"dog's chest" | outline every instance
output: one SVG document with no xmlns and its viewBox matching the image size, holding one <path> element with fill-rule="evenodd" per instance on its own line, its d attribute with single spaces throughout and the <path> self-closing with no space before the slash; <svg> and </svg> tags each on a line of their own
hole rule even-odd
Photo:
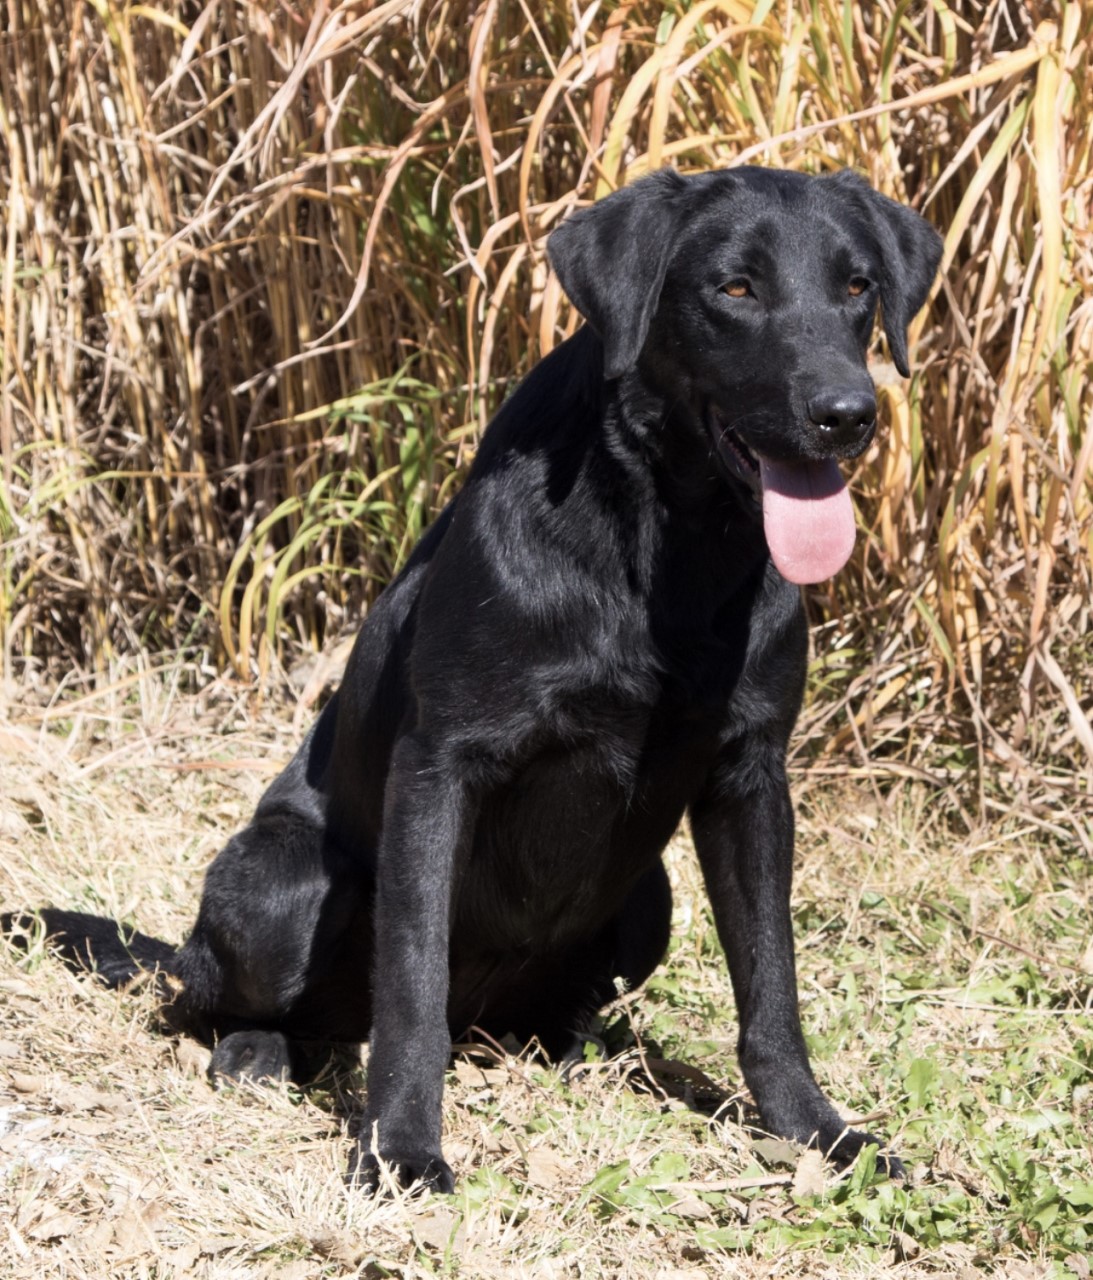
<svg viewBox="0 0 1093 1280">
<path fill-rule="evenodd" d="M 550 946 L 583 936 L 614 914 L 634 884 L 660 856 L 690 804 L 706 784 L 726 738 L 779 700 L 777 693 L 764 695 L 763 657 L 799 608 L 796 590 L 783 591 L 775 581 L 770 592 L 760 583 L 719 616 L 715 607 L 662 611 L 648 628 L 633 627 L 628 646 L 614 646 L 609 660 L 598 661 L 586 647 L 580 664 L 559 659 L 536 684 L 538 700 L 518 763 L 482 798 L 461 894 L 461 913 L 470 923 L 469 933 L 503 931 L 486 945 Z"/>
<path fill-rule="evenodd" d="M 584 935 L 615 913 L 635 882 L 661 854 L 716 753 L 718 717 L 710 714 L 684 716 L 630 707 L 576 741 L 556 741 L 535 753 L 509 781 L 485 797 L 478 815 L 469 863 L 460 893 L 462 914 L 490 936 L 490 946 L 529 945 L 550 947 Z"/>
</svg>

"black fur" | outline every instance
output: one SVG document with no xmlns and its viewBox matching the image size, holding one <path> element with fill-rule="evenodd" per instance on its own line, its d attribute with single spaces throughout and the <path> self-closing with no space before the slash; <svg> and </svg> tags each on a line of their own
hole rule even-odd
<svg viewBox="0 0 1093 1280">
<path fill-rule="evenodd" d="M 847 1130 L 813 1079 L 799 1022 L 789 901 L 794 829 L 783 759 L 804 688 L 807 640 L 799 590 L 781 577 L 769 559 L 754 486 L 717 443 L 723 433 L 754 453 L 783 460 L 855 456 L 872 438 L 872 392 L 864 357 L 879 300 L 895 364 L 907 373 L 905 327 L 924 301 L 939 260 L 940 240 L 923 220 L 846 173 L 823 178 L 742 168 L 687 179 L 664 171 L 568 218 L 548 242 L 554 270 L 589 324 L 533 369 L 492 422 L 465 483 L 366 618 L 340 688 L 287 768 L 209 868 L 195 929 L 180 951 L 93 917 L 45 911 L 45 926 L 72 964 L 93 964 L 112 985 L 155 965 L 176 979 L 165 990 L 173 1023 L 217 1043 L 215 1068 L 226 1074 L 283 1074 L 296 1040 L 371 1040 L 367 1109 L 350 1175 L 375 1186 L 381 1156 L 403 1180 L 453 1187 L 440 1147 L 441 1088 L 452 1037 L 470 1028 L 540 1040 L 548 1053 L 564 1057 L 592 1013 L 645 980 L 667 949 L 671 902 L 660 854 L 687 812 L 739 1007 L 741 1069 L 768 1128 L 849 1161 L 872 1136 Z"/>
</svg>

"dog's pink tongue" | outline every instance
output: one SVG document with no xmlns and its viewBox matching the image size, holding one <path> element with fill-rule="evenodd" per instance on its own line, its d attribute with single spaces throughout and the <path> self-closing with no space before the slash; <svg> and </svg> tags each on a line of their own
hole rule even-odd
<svg viewBox="0 0 1093 1280">
<path fill-rule="evenodd" d="M 848 560 L 854 545 L 855 527 L 853 505 L 836 461 L 782 463 L 760 458 L 760 468 L 762 481 L 764 529 L 773 562 L 784 578 L 799 585 L 817 583 L 834 575 Z"/>
</svg>

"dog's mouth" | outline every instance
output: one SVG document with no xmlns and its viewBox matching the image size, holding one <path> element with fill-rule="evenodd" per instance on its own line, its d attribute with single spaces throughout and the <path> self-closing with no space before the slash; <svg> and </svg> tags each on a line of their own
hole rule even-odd
<svg viewBox="0 0 1093 1280">
<path fill-rule="evenodd" d="M 754 451 L 711 405 L 707 413 L 707 426 L 720 457 L 729 473 L 749 487 L 762 506 L 764 530 L 771 557 L 778 571 L 789 581 L 803 585 L 820 582 L 836 574 L 851 556 L 855 538 L 854 508 L 836 459 L 778 461 Z"/>
<path fill-rule="evenodd" d="M 763 492 L 759 458 L 745 443 L 738 433 L 726 424 L 717 411 L 711 407 L 708 411 L 707 425 L 720 457 L 732 474 L 750 489 L 760 500 Z"/>
</svg>

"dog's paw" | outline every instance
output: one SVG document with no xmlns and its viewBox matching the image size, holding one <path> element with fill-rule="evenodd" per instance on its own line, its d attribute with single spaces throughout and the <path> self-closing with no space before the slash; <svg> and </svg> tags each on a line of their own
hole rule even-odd
<svg viewBox="0 0 1093 1280">
<path fill-rule="evenodd" d="M 847 1129 L 840 1133 L 837 1138 L 826 1144 L 822 1142 L 814 1144 L 820 1146 L 826 1158 L 838 1168 L 846 1168 L 855 1161 L 863 1149 L 869 1146 L 877 1146 L 876 1165 L 877 1173 L 890 1179 L 904 1179 L 906 1175 L 902 1160 L 884 1149 L 884 1140 L 870 1133 Z"/>
<path fill-rule="evenodd" d="M 396 1187 L 417 1192 L 454 1193 L 455 1181 L 451 1168 L 438 1152 L 417 1152 L 411 1153 L 381 1152 L 379 1156 L 358 1146 L 352 1155 L 346 1175 L 347 1184 L 370 1195 L 382 1194 Z"/>
<path fill-rule="evenodd" d="M 213 1051 L 208 1071 L 209 1080 L 214 1084 L 247 1080 L 255 1082 L 275 1082 L 288 1079 L 291 1074 L 291 1062 L 289 1042 L 281 1032 L 257 1030 L 246 1030 L 229 1034 L 218 1042 Z"/>
</svg>

